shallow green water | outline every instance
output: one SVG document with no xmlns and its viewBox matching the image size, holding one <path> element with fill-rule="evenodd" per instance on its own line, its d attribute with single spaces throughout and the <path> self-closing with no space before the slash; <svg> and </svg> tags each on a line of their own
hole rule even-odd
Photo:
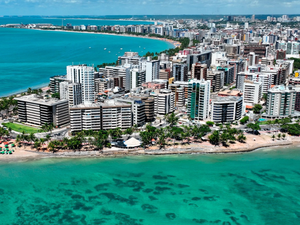
<svg viewBox="0 0 300 225">
<path fill-rule="evenodd" d="M 300 224 L 300 149 L 265 150 L 244 154 L 228 155 L 199 155 L 146 157 L 142 156 L 112 159 L 49 159 L 19 163 L 0 163 L 0 218 L 1 224 L 150 224 L 217 224 L 221 225 L 256 224 Z"/>
</svg>

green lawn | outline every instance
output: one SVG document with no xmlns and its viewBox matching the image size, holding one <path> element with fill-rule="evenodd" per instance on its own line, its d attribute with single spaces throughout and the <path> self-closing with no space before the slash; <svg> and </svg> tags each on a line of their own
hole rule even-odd
<svg viewBox="0 0 300 225">
<path fill-rule="evenodd" d="M 3 123 L 3 127 L 4 126 L 8 128 L 10 127 L 12 130 L 22 133 L 24 131 L 26 133 L 37 133 L 41 130 L 40 129 L 24 125 L 13 123 Z"/>
</svg>

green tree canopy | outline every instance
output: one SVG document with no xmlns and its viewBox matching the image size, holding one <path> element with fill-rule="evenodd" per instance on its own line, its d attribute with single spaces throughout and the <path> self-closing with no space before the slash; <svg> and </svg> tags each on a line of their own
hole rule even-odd
<svg viewBox="0 0 300 225">
<path fill-rule="evenodd" d="M 259 114 L 262 108 L 263 107 L 259 104 L 257 104 L 253 107 L 253 111 L 255 114 Z"/>
</svg>

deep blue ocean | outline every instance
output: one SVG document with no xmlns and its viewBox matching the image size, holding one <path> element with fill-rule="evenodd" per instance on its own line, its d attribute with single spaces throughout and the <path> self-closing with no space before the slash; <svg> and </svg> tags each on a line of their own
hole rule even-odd
<svg viewBox="0 0 300 225">
<path fill-rule="evenodd" d="M 79 63 L 83 64 L 96 65 L 106 62 L 116 62 L 118 56 L 122 55 L 127 51 L 135 51 L 143 55 L 148 51 L 159 52 L 166 49 L 173 48 L 171 44 L 167 42 L 143 38 L 115 36 L 99 34 L 73 33 L 69 32 L 30 30 L 26 29 L 0 28 L 0 96 L 4 96 L 27 90 L 28 87 L 33 88 L 48 84 L 49 78 L 55 75 L 64 75 L 66 72 L 66 66 Z M 120 21 L 114 21 L 118 25 Z"/>
<path fill-rule="evenodd" d="M 130 225 L 152 225 L 156 224 L 173 225 L 300 225 L 300 153 L 299 148 L 283 148 L 275 150 L 266 149 L 244 154 L 203 155 L 155 156 L 138 156 L 118 158 L 96 159 L 44 159 L 35 161 L 6 163 L 0 162 L 0 225 L 66 224 L 70 225 L 79 224 Z M 7 154 L 0 157 L 9 157 Z"/>
</svg>

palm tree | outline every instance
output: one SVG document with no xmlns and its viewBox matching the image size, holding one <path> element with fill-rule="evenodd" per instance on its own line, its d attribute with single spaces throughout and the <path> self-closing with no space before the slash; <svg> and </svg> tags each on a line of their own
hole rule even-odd
<svg viewBox="0 0 300 225">
<path fill-rule="evenodd" d="M 41 128 L 43 131 L 47 132 L 48 127 L 48 123 L 46 123 L 42 125 Z"/>
<path fill-rule="evenodd" d="M 48 141 L 52 138 L 51 137 L 48 133 L 46 136 L 46 141 Z"/>
<path fill-rule="evenodd" d="M 35 141 L 34 143 L 34 147 L 38 152 L 40 145 L 41 147 L 41 143 L 39 141 Z"/>
<path fill-rule="evenodd" d="M 286 135 L 287 134 L 282 134 L 282 138 L 285 139 Z"/>
<path fill-rule="evenodd" d="M 56 147 L 54 142 L 52 140 L 48 145 L 48 147 L 50 150 L 51 151 L 54 153 L 55 151 L 55 147 Z"/>
<path fill-rule="evenodd" d="M 183 129 L 184 133 L 183 131 L 182 136 L 186 139 L 188 144 L 190 144 L 191 131 L 191 127 L 183 125 L 185 126 L 183 126 Z"/>
<path fill-rule="evenodd" d="M 132 134 L 133 132 L 133 128 L 131 127 L 129 128 L 127 128 L 124 132 L 125 135 L 128 135 L 128 139 Z"/>
<path fill-rule="evenodd" d="M 68 143 L 69 139 L 65 137 L 64 137 L 62 141 L 63 143 L 63 147 L 65 150 L 68 146 Z"/>
<path fill-rule="evenodd" d="M 165 115 L 165 118 L 166 120 L 170 125 L 172 127 L 176 125 L 179 119 L 178 116 L 177 118 L 174 112 L 168 115 Z"/>
<path fill-rule="evenodd" d="M 48 127 L 48 132 L 49 130 L 51 134 L 52 132 L 55 127 L 53 123 L 50 123 Z"/>
<path fill-rule="evenodd" d="M 30 133 L 29 138 L 31 141 L 35 141 L 36 139 L 35 135 L 33 134 L 35 133 Z"/>
<path fill-rule="evenodd" d="M 161 134 L 158 139 L 157 143 L 159 144 L 160 148 L 160 149 L 166 145 L 166 138 L 165 134 Z"/>
<path fill-rule="evenodd" d="M 281 134 L 280 133 L 277 135 L 278 139 L 282 138 L 281 137 Z"/>
<path fill-rule="evenodd" d="M 273 133 L 272 138 L 274 142 L 275 139 L 275 135 Z"/>
<path fill-rule="evenodd" d="M 242 143 L 244 143 L 246 139 L 246 136 L 243 134 L 239 134 L 237 138 L 238 141 Z"/>
<path fill-rule="evenodd" d="M 32 89 L 30 88 L 28 88 L 27 91 L 28 94 L 31 94 L 32 93 Z"/>
<path fill-rule="evenodd" d="M 42 149 L 43 147 L 43 146 L 45 143 L 46 139 L 42 138 L 40 138 L 39 142 L 40 142 Z"/>
<path fill-rule="evenodd" d="M 21 139 L 21 136 L 19 135 L 17 135 L 16 139 L 16 143 L 19 143 Z"/>
<path fill-rule="evenodd" d="M 12 128 L 10 126 L 8 129 L 9 135 L 9 137 L 12 131 Z"/>
</svg>

